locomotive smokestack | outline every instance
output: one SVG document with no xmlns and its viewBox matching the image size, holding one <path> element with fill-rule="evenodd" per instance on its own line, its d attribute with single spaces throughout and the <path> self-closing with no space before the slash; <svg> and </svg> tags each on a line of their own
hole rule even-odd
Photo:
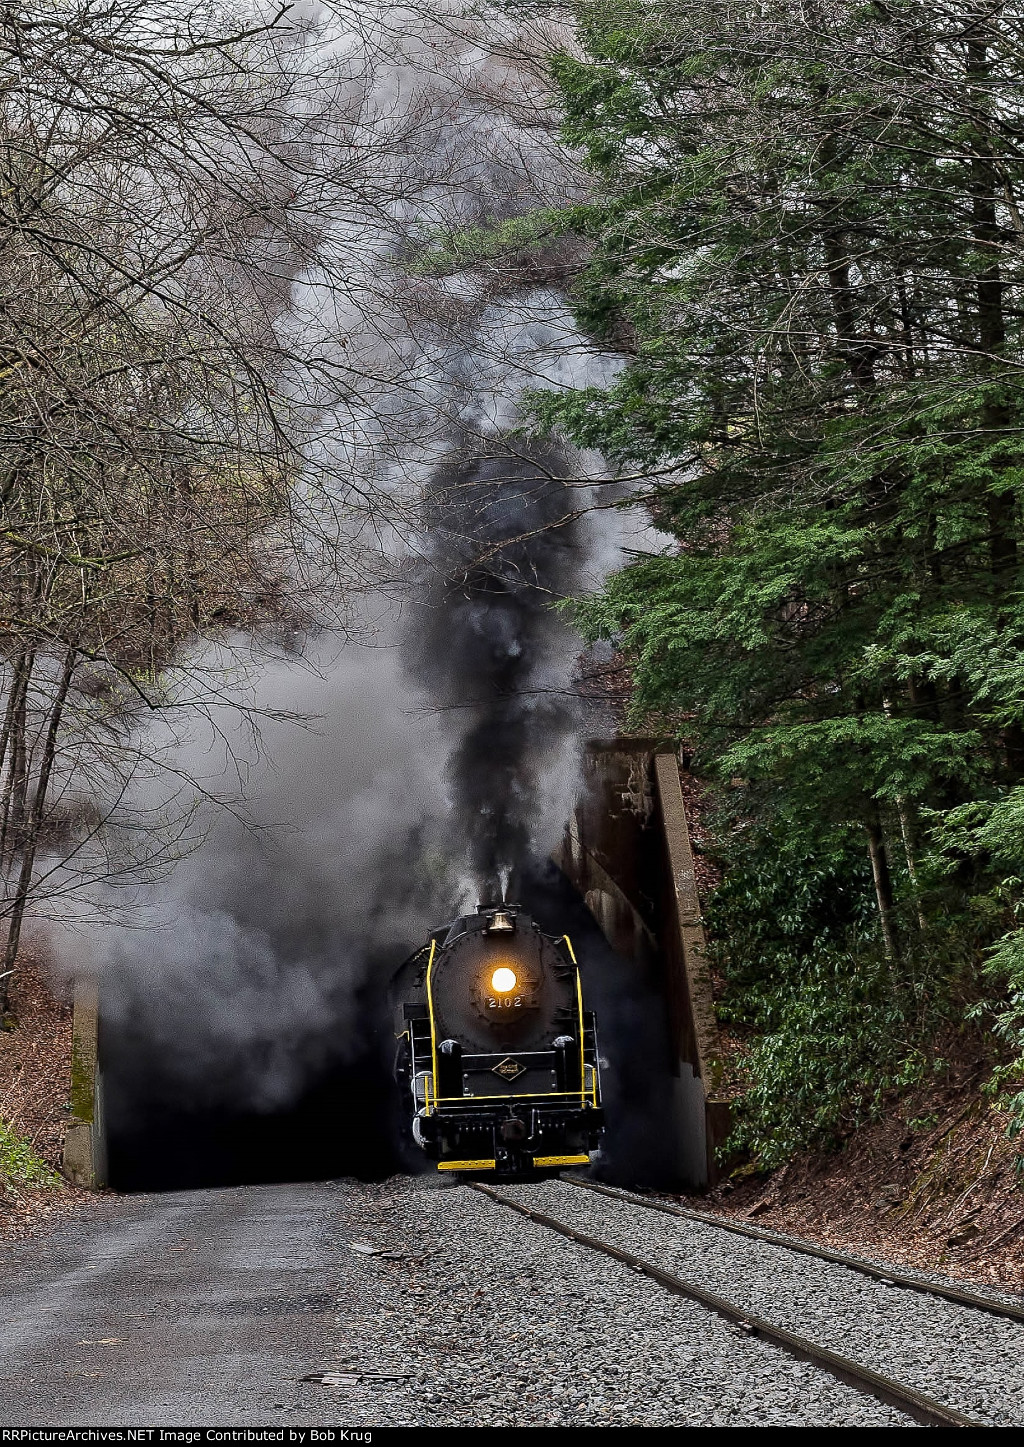
<svg viewBox="0 0 1024 1447">
<path fill-rule="evenodd" d="M 488 935 L 495 934 L 515 934 L 516 927 L 515 920 L 508 911 L 499 909 L 495 911 L 485 931 Z"/>
</svg>

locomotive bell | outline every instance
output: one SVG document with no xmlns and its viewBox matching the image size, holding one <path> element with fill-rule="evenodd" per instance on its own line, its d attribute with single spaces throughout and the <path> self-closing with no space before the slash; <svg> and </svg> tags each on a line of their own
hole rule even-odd
<svg viewBox="0 0 1024 1447">
<path fill-rule="evenodd" d="M 508 911 L 499 909 L 495 911 L 488 924 L 485 931 L 486 934 L 514 934 L 516 929 L 514 918 Z"/>
</svg>

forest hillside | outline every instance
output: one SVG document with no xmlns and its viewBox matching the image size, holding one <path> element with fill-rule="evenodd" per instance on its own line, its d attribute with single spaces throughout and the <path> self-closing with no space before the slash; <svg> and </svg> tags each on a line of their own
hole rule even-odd
<svg viewBox="0 0 1024 1447">
<path fill-rule="evenodd" d="M 818 1163 L 876 1140 L 882 1165 L 864 1198 L 933 1230 L 937 1250 L 971 1241 L 974 1183 L 991 1207 L 984 1240 L 1000 1251 L 1024 1215 L 1019 1148 L 1024 1128 L 1024 4 L 925 0 L 579 0 L 547 61 L 565 146 L 582 178 L 570 204 L 504 213 L 428 241 L 405 260 L 414 280 L 470 274 L 559 285 L 592 349 L 613 360 L 602 382 L 537 384 L 523 402 L 522 438 L 557 438 L 606 458 L 631 504 L 643 497 L 661 538 L 593 589 L 572 585 L 558 605 L 587 641 L 612 645 L 633 680 L 626 727 L 671 733 L 707 788 L 700 827 L 718 881 L 705 902 L 729 1050 L 720 1067 L 735 1110 L 728 1157 L 745 1210 L 780 1199 L 777 1172 L 823 1180 Z M 118 814 L 139 760 L 140 720 L 217 701 L 217 670 L 197 670 L 169 691 L 168 664 L 240 629 L 283 637 L 359 589 L 361 568 L 324 520 L 339 495 L 308 466 L 293 350 L 277 323 L 294 276 L 328 244 L 317 208 L 326 156 L 369 207 L 379 158 L 325 145 L 305 170 L 284 141 L 315 75 L 289 70 L 267 28 L 239 13 L 200 36 L 185 24 L 154 48 L 138 45 L 139 0 L 113 28 L 108 10 L 45 3 L 34 19 L 14 6 L 0 20 L 8 78 L 0 111 L 0 294 L 3 298 L 0 777 L 0 860 L 6 885 L 0 1016 L 14 999 L 23 921 L 93 878 L 152 873 L 174 856 L 175 835 Z M 956 1148 L 957 1167 L 916 1216 L 915 1185 Z M 330 362 L 303 359 L 311 390 L 330 384 Z M 168 197 L 183 224 L 166 234 Z"/>
</svg>

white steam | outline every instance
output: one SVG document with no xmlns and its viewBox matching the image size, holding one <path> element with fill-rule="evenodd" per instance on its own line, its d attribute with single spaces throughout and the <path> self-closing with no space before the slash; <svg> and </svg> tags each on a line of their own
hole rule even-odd
<svg viewBox="0 0 1024 1447">
<path fill-rule="evenodd" d="M 472 888 L 452 809 L 451 766 L 474 717 L 432 690 L 429 657 L 411 675 L 403 662 L 425 621 L 421 561 L 431 556 L 430 539 L 417 526 L 417 506 L 429 484 L 470 445 L 496 450 L 528 387 L 604 380 L 614 364 L 585 345 L 556 289 L 477 269 L 434 281 L 419 277 L 402 260 L 438 233 L 564 201 L 578 183 L 554 138 L 553 119 L 536 60 L 544 35 L 496 10 L 463 19 L 462 6 L 439 1 L 429 9 L 379 5 L 309 7 L 310 30 L 292 54 L 319 82 L 306 88 L 299 140 L 352 151 L 349 171 L 324 192 L 318 260 L 304 271 L 291 265 L 291 301 L 278 326 L 296 361 L 286 384 L 305 429 L 310 479 L 330 480 L 332 523 L 364 562 L 360 641 L 306 640 L 302 660 L 285 651 L 252 654 L 245 662 L 252 706 L 263 715 L 257 747 L 241 700 L 231 699 L 185 739 L 147 737 L 149 751 L 169 750 L 175 778 L 192 781 L 200 843 L 158 879 L 132 886 L 129 911 L 66 937 L 62 952 L 74 964 L 86 949 L 104 978 L 107 1026 L 163 1062 L 196 1104 L 240 1104 L 266 1109 L 294 1099 L 327 1063 L 363 1046 L 360 991 L 394 967 Z M 578 788 L 580 726 L 569 715 L 536 742 L 530 848 L 541 858 L 556 844 Z M 589 588 L 618 563 L 635 524 L 619 512 L 597 511 L 578 520 L 565 593 Z M 562 626 L 549 632 L 530 680 L 539 697 L 570 696 L 579 642 Z M 598 459 L 573 459 L 572 506 L 583 509 L 603 495 Z M 144 820 L 148 786 L 136 781 L 133 805 Z M 237 811 L 207 800 L 235 793 Z M 276 713 L 308 715 L 305 727 Z"/>
</svg>

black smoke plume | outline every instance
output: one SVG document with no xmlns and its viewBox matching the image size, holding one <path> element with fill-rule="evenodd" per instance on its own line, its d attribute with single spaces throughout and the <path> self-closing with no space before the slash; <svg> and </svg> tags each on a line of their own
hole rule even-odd
<svg viewBox="0 0 1024 1447">
<path fill-rule="evenodd" d="M 524 456 L 459 453 L 437 470 L 428 488 L 425 510 L 425 543 L 421 563 L 422 601 L 405 647 L 411 672 L 453 725 L 458 737 L 448 764 L 453 850 L 466 856 L 480 899 L 505 899 L 548 831 L 549 801 L 562 795 L 575 767 L 565 754 L 578 733 L 579 707 L 570 690 L 565 661 L 574 653 L 569 630 L 553 607 L 578 577 L 586 543 L 580 518 L 574 511 L 566 459 L 552 447 Z"/>
</svg>

